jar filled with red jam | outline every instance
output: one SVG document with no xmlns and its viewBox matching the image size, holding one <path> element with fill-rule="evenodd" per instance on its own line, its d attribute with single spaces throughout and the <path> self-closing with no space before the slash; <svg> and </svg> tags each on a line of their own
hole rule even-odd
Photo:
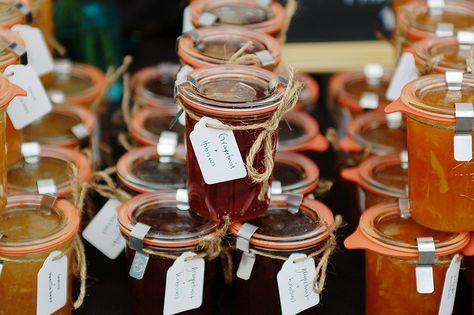
<svg viewBox="0 0 474 315">
<path fill-rule="evenodd" d="M 436 231 L 420 225 L 411 218 L 402 218 L 397 204 L 380 204 L 369 209 L 362 214 L 358 229 L 344 241 L 345 247 L 349 249 L 365 249 L 366 297 L 366 315 L 400 315 L 411 314 L 430 315 L 438 313 L 446 273 L 454 254 L 462 254 L 464 248 L 468 245 L 470 238 L 469 233 L 452 233 Z M 432 269 L 432 274 L 427 276 L 417 271 L 419 263 L 425 268 Z M 417 280 L 426 285 L 417 287 Z M 423 253 L 427 261 L 420 262 Z"/>
<path fill-rule="evenodd" d="M 249 240 L 249 252 L 255 254 L 255 261 L 248 281 L 236 277 L 235 284 L 235 314 L 281 314 L 281 310 L 277 278 L 277 274 L 282 268 L 284 260 L 266 257 L 258 253 L 286 258 L 296 253 L 308 255 L 324 246 L 332 231 L 334 219 L 330 209 L 320 202 L 306 197 L 299 207 L 296 213 L 289 208 L 294 206 L 288 204 L 287 195 L 274 195 L 268 211 L 256 218 L 246 222 L 258 228 Z M 237 238 L 239 230 L 242 228 L 243 222 L 235 222 L 230 227 L 231 234 Z M 316 313 L 316 306 L 298 314 L 312 314 Z M 235 257 L 238 266 L 243 252 L 239 249 Z M 316 263 L 319 257 L 315 257 Z"/>
<path fill-rule="evenodd" d="M 141 107 L 145 107 L 149 105 L 153 107 L 162 108 L 175 107 L 174 100 L 174 86 L 180 65 L 172 63 L 159 63 L 158 65 L 146 67 L 140 70 L 133 75 L 131 82 L 134 95 L 134 100 L 137 105 Z"/>
<path fill-rule="evenodd" d="M 318 185 L 319 183 L 319 176 L 320 172 L 318 167 L 312 160 L 301 154 L 288 152 L 277 152 L 275 156 L 275 164 L 274 168 L 272 193 L 282 194 L 283 193 L 293 193 L 305 195 L 311 194 Z M 274 191 L 277 181 L 277 191 Z"/>
<path fill-rule="evenodd" d="M 186 64 L 194 68 L 201 68 L 210 66 L 227 64 L 233 55 L 249 42 L 251 43 L 246 50 L 242 52 L 242 56 L 247 55 L 253 55 L 260 62 L 261 66 L 269 70 L 273 70 L 279 63 L 281 58 L 280 51 L 280 44 L 276 39 L 270 36 L 254 30 L 239 27 L 225 26 L 216 26 L 197 29 L 190 32 L 179 37 L 177 44 L 177 52 L 183 64 Z M 252 65 L 257 65 L 255 60 L 241 60 L 237 64 Z"/>
<path fill-rule="evenodd" d="M 156 146 L 146 146 L 133 149 L 122 156 L 117 163 L 117 175 L 122 185 L 130 194 L 135 195 L 142 193 L 164 190 L 186 189 L 186 164 L 184 148 L 179 146 L 173 156 L 159 156 Z"/>
<path fill-rule="evenodd" d="M 320 92 L 319 84 L 313 77 L 308 74 L 303 73 L 299 73 L 296 75 L 296 79 L 304 84 L 304 88 L 301 93 L 299 100 L 296 104 L 294 108 L 295 111 L 303 111 L 312 112 L 314 109 L 319 98 Z"/>
<path fill-rule="evenodd" d="M 387 112 L 401 111 L 407 114 L 407 127 L 409 162 L 410 166 L 408 174 L 410 207 L 413 219 L 421 224 L 437 230 L 458 232 L 465 231 L 474 231 L 474 202 L 471 176 L 474 171 L 474 162 L 472 158 L 472 127 L 474 116 L 473 110 L 474 94 L 474 76 L 457 72 L 446 72 L 445 75 L 431 75 L 422 77 L 406 85 L 402 91 L 401 97 L 387 108 Z"/>
<path fill-rule="evenodd" d="M 77 168 L 80 183 L 88 182 L 92 177 L 92 167 L 91 163 L 86 156 L 77 150 L 52 146 L 40 146 L 40 152 L 25 157 L 8 169 L 8 191 L 13 194 L 24 193 L 47 193 L 70 199 L 72 198 L 73 188 L 77 179 L 73 178 L 73 170 L 71 164 Z"/>
<path fill-rule="evenodd" d="M 289 112 L 282 121 L 281 120 L 279 125 L 278 146 L 278 151 L 291 152 L 299 152 L 310 151 L 323 152 L 327 150 L 329 146 L 329 144 L 325 137 L 319 132 L 319 125 L 313 117 L 307 113 L 303 112 Z"/>
<path fill-rule="evenodd" d="M 194 25 L 197 28 L 205 26 L 218 25 L 241 26 L 259 31 L 273 36 L 277 36 L 284 26 L 285 20 L 285 11 L 282 5 L 276 2 L 271 2 L 267 5 L 262 5 L 256 0 L 198 0 L 192 2 L 190 6 L 191 17 Z"/>
<path fill-rule="evenodd" d="M 0 0 L 0 27 L 2 28 L 9 29 L 13 26 L 17 24 L 23 24 L 31 20 L 31 16 L 26 15 L 18 8 L 17 3 L 21 5 L 26 8 L 31 8 L 31 0 L 21 0 L 17 1 L 5 0 Z M 27 12 L 27 10 L 24 11 Z"/>
<path fill-rule="evenodd" d="M 184 143 L 185 127 L 178 122 L 175 123 L 170 130 L 170 125 L 177 113 L 176 105 L 175 107 L 163 108 L 146 107 L 141 109 L 133 115 L 130 124 L 130 133 L 134 141 L 140 145 L 145 146 L 158 144 L 160 137 L 163 131 L 173 132 L 178 135 L 178 143 Z"/>
<path fill-rule="evenodd" d="M 75 251 L 72 244 L 74 237 L 77 233 L 80 219 L 78 211 L 69 201 L 57 199 L 53 205 L 42 203 L 43 195 L 18 195 L 9 197 L 6 210 L 0 214 L 0 255 L 2 263 L 0 294 L 0 314 L 16 315 L 31 314 L 37 314 L 38 292 L 38 273 L 50 255 L 54 255 L 53 259 L 62 259 L 67 258 L 66 286 L 66 303 L 53 314 L 72 314 L 72 292 L 75 267 L 74 263 Z"/>
<path fill-rule="evenodd" d="M 124 237 L 128 240 L 126 249 L 127 265 L 129 269 L 137 252 L 130 245 L 131 234 L 136 224 L 140 223 L 151 227 L 143 240 L 143 252 L 150 255 L 142 280 L 129 277 L 129 284 L 131 299 L 131 314 L 142 314 L 161 313 L 163 309 L 165 293 L 167 271 L 174 263 L 173 259 L 164 257 L 154 253 L 163 253 L 169 255 L 179 256 L 186 252 L 201 253 L 202 249 L 199 244 L 202 237 L 211 237 L 219 227 L 219 223 L 202 217 L 190 210 L 179 210 L 175 193 L 152 193 L 139 195 L 126 202 L 117 209 L 120 229 Z M 202 304 L 199 308 L 183 313 L 187 314 L 213 314 L 214 301 L 214 295 L 217 289 L 215 285 L 216 278 L 216 260 L 206 259 L 205 264 L 203 300 Z"/>
</svg>

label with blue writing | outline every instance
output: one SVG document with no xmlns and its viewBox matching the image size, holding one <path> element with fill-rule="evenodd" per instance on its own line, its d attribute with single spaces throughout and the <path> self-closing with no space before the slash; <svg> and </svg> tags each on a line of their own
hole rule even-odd
<svg viewBox="0 0 474 315">
<path fill-rule="evenodd" d="M 64 307 L 67 301 L 68 281 L 68 256 L 59 251 L 52 251 L 44 262 L 42 268 L 39 270 L 37 280 L 37 315 L 48 315 L 53 313 Z"/>
<path fill-rule="evenodd" d="M 205 183 L 209 185 L 233 180 L 243 178 L 247 176 L 247 171 L 234 135 L 232 130 L 223 130 L 205 126 L 210 124 L 215 125 L 223 125 L 219 120 L 206 117 L 202 117 L 199 122 L 195 125 L 194 129 L 190 134 L 191 143 L 204 179 Z"/>
<path fill-rule="evenodd" d="M 314 277 L 316 272 L 314 258 L 309 258 L 303 254 L 292 254 L 283 265 L 277 276 L 282 315 L 293 315 L 315 306 L 319 303 L 320 299 L 318 294 L 313 290 L 313 285 Z"/>
<path fill-rule="evenodd" d="M 203 258 L 190 259 L 186 260 L 186 258 L 195 256 L 197 254 L 190 252 L 186 252 L 179 256 L 167 272 L 164 306 L 163 315 L 171 315 L 198 308 L 202 305 L 204 282 L 205 262 Z"/>
</svg>

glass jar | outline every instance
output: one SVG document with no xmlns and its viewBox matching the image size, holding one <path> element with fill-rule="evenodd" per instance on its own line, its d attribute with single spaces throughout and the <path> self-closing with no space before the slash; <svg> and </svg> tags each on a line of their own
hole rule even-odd
<svg viewBox="0 0 474 315">
<path fill-rule="evenodd" d="M 9 29 L 13 26 L 17 24 L 23 24 L 28 22 L 28 17 L 23 14 L 16 6 L 16 3 L 20 3 L 27 7 L 31 7 L 30 0 L 20 0 L 16 1 L 6 0 L 0 0 L 0 27 L 5 29 Z"/>
<path fill-rule="evenodd" d="M 70 164 L 77 166 L 78 174 L 80 183 L 88 182 L 92 177 L 92 168 L 91 163 L 84 154 L 77 150 L 52 146 L 41 146 L 40 155 L 23 159 L 18 162 L 9 168 L 7 173 L 8 177 L 8 188 L 9 194 L 28 193 L 37 193 L 39 189 L 37 181 L 50 179 L 54 181 L 57 196 L 72 199 L 73 187 L 76 180 L 72 178 L 73 172 Z"/>
<path fill-rule="evenodd" d="M 469 242 L 470 236 L 466 233 L 451 233 L 436 231 L 419 225 L 412 218 L 404 219 L 400 217 L 400 210 L 397 204 L 382 204 L 370 208 L 362 214 L 358 229 L 344 241 L 345 247 L 349 249 L 365 249 L 366 297 L 366 315 L 400 315 L 411 314 L 428 315 L 437 314 L 447 269 L 454 254 L 460 254 Z M 417 290 L 416 270 L 419 257 L 417 237 L 432 237 L 435 248 L 433 270 L 434 291 L 430 294 L 420 294 Z"/>
<path fill-rule="evenodd" d="M 217 26 L 197 29 L 178 38 L 177 47 L 177 51 L 182 63 L 190 66 L 194 68 L 201 68 L 216 65 L 223 65 L 228 63 L 230 58 L 245 45 L 249 41 L 253 44 L 241 54 L 246 55 L 251 54 L 256 55 L 265 50 L 269 55 L 262 60 L 262 67 L 271 70 L 277 67 L 281 59 L 280 48 L 279 42 L 274 38 L 270 36 L 254 30 L 232 26 Z M 255 65 L 254 61 L 241 62 L 241 64 Z"/>
<path fill-rule="evenodd" d="M 61 104 L 65 103 L 84 106 L 89 108 L 91 104 L 105 92 L 106 84 L 106 78 L 104 73 L 99 69 L 91 65 L 79 63 L 74 63 L 68 60 L 55 60 L 55 66 L 53 72 L 43 79 L 44 86 L 52 102 L 56 104 Z"/>
<path fill-rule="evenodd" d="M 36 314 L 37 304 L 37 281 L 38 273 L 48 256 L 55 251 L 59 251 L 68 258 L 67 281 L 67 304 L 53 314 L 72 314 L 72 300 L 71 296 L 73 280 L 73 263 L 75 254 L 72 245 L 73 239 L 78 230 L 80 221 L 78 211 L 71 203 L 65 200 L 58 200 L 51 206 L 42 203 L 43 195 L 18 195 L 9 197 L 6 209 L 0 216 L 0 232 L 3 236 L 0 240 L 0 255 L 3 266 L 1 275 L 2 283 L 0 287 L 0 313 L 11 315 Z"/>
<path fill-rule="evenodd" d="M 410 168 L 408 174 L 410 206 L 414 220 L 426 226 L 437 230 L 458 232 L 467 231 L 474 231 L 474 198 L 471 198 L 473 190 L 471 174 L 474 173 L 474 163 L 472 159 L 461 157 L 456 160 L 455 152 L 472 154 L 472 148 L 461 143 L 457 146 L 456 139 L 459 133 L 455 131 L 456 123 L 456 103 L 473 102 L 474 94 L 474 75 L 457 73 L 462 82 L 453 86 L 448 82 L 450 73 L 446 75 L 428 75 L 411 82 L 404 87 L 400 98 L 388 107 L 386 112 L 394 112 L 401 111 L 407 114 L 407 125 L 408 147 Z M 464 135 L 470 138 L 472 134 L 472 129 Z"/>
<path fill-rule="evenodd" d="M 218 66 L 196 70 L 188 74 L 188 80 L 178 86 L 178 100 L 186 110 L 200 117 L 204 116 L 218 120 L 225 124 L 236 126 L 263 123 L 270 119 L 280 104 L 286 86 L 280 82 L 274 85 L 270 83 L 278 79 L 277 75 L 267 70 L 251 66 L 234 66 Z M 186 113 L 186 137 L 187 159 L 187 185 L 190 205 L 193 210 L 202 215 L 217 220 L 229 215 L 233 219 L 245 219 L 255 217 L 267 210 L 269 202 L 268 198 L 259 201 L 258 197 L 262 185 L 253 183 L 249 177 L 209 185 L 205 182 L 190 140 L 189 136 L 197 122 Z M 234 130 L 233 132 L 243 160 L 245 161 L 251 147 L 262 130 Z M 263 172 L 264 149 L 260 149 L 256 154 L 254 162 L 258 172 Z M 277 130 L 273 139 L 276 143 Z M 195 82 L 194 86 L 190 81 Z"/>
<path fill-rule="evenodd" d="M 122 185 L 131 195 L 162 190 L 186 189 L 186 162 L 184 148 L 180 146 L 173 156 L 160 157 L 155 146 L 144 146 L 132 150 L 123 155 L 117 162 L 117 175 Z"/>
<path fill-rule="evenodd" d="M 277 152 L 275 156 L 274 176 L 274 182 L 278 181 L 281 185 L 281 193 L 294 193 L 306 195 L 311 194 L 318 185 L 319 183 L 319 176 L 320 172 L 318 167 L 312 160 L 301 154 L 286 152 Z"/>
<path fill-rule="evenodd" d="M 276 2 L 272 2 L 268 7 L 263 7 L 259 5 L 257 0 L 200 0 L 191 2 L 190 11 L 193 24 L 197 28 L 204 26 L 217 25 L 223 25 L 242 26 L 256 30 L 273 36 L 277 36 L 284 26 L 285 20 L 285 10 L 282 5 Z"/>
<path fill-rule="evenodd" d="M 120 228 L 123 236 L 129 241 L 132 230 L 138 222 L 152 227 L 143 240 L 144 252 L 153 251 L 178 256 L 186 252 L 200 253 L 202 249 L 199 245 L 201 238 L 211 236 L 219 227 L 218 223 L 204 218 L 191 211 L 179 210 L 175 193 L 150 193 L 136 196 L 123 204 L 117 209 Z M 159 313 L 163 311 L 167 271 L 175 261 L 149 252 L 149 260 L 142 280 L 130 277 L 129 282 L 132 314 L 143 314 Z M 215 285 L 216 267 L 216 260 L 206 259 L 205 264 L 203 302 L 200 308 L 185 313 L 188 314 L 213 314 L 214 301 L 214 295 L 217 289 Z M 130 269 L 136 252 L 129 244 L 126 248 L 127 265 Z"/>
<path fill-rule="evenodd" d="M 286 195 L 274 195 L 268 211 L 256 218 L 247 222 L 259 228 L 249 239 L 249 248 L 270 255 L 274 255 L 282 257 L 288 257 L 293 254 L 299 253 L 308 255 L 324 246 L 331 232 L 334 221 L 333 215 L 328 207 L 320 202 L 306 197 L 296 213 L 291 214 Z M 283 265 L 284 261 L 279 259 L 271 258 L 256 254 L 255 262 L 249 280 L 237 278 L 235 282 L 235 300 L 236 314 L 281 314 L 277 275 Z M 235 238 L 244 223 L 234 222 L 229 229 Z M 241 258 L 242 251 L 238 250 L 235 256 L 237 265 Z M 312 308 L 298 314 L 314 314 L 316 309 Z"/>
<path fill-rule="evenodd" d="M 180 65 L 172 63 L 160 63 L 157 65 L 143 68 L 134 74 L 132 78 L 131 83 L 134 94 L 134 102 L 141 107 L 145 107 L 149 105 L 153 107 L 162 108 L 169 108 L 170 107 L 175 108 L 174 97 L 174 86 Z"/>
<path fill-rule="evenodd" d="M 299 73 L 296 75 L 296 79 L 304 84 L 304 88 L 301 92 L 299 100 L 295 105 L 294 110 L 297 111 L 303 111 L 312 112 L 314 109 L 319 98 L 320 92 L 319 84 L 313 77 L 308 74 L 303 73 Z"/>
<path fill-rule="evenodd" d="M 54 20 L 53 13 L 53 0 L 31 0 L 31 6 L 33 13 L 33 17 L 32 26 L 35 27 L 40 28 L 46 37 L 54 36 L 54 31 L 53 24 Z"/>
<path fill-rule="evenodd" d="M 304 112 L 293 112 L 286 113 L 285 119 L 281 120 L 279 125 L 278 142 L 278 151 L 291 152 L 299 152 L 310 151 L 323 152 L 327 150 L 329 146 L 328 142 L 324 136 L 320 133 L 317 121 L 310 115 Z"/>
</svg>

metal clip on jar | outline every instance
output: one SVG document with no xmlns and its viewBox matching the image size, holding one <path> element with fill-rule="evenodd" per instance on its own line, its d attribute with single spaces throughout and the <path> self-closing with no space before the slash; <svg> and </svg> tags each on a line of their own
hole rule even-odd
<svg viewBox="0 0 474 315">
<path fill-rule="evenodd" d="M 0 236 L 0 269 L 2 285 L 0 287 L 0 313 L 12 315 L 37 314 L 37 298 L 38 274 L 45 261 L 54 251 L 58 254 L 53 258 L 67 257 L 67 285 L 66 292 L 67 300 L 65 305 L 54 314 L 71 314 L 72 308 L 71 291 L 72 293 L 74 250 L 72 244 L 74 237 L 78 230 L 80 221 L 78 211 L 71 203 L 65 200 L 56 200 L 51 206 L 42 202 L 44 197 L 40 195 L 17 195 L 9 197 L 6 209 L 0 216 Z"/>
<path fill-rule="evenodd" d="M 178 95 L 178 100 L 187 111 L 198 117 L 207 117 L 216 119 L 225 124 L 235 126 L 242 126 L 263 123 L 269 120 L 280 105 L 284 92 L 285 86 L 276 74 L 260 68 L 249 66 L 217 66 L 196 70 L 190 73 L 185 81 L 177 87 Z M 221 219 L 227 215 L 234 219 L 246 219 L 255 217 L 267 210 L 269 199 L 259 200 L 262 185 L 253 183 L 249 177 L 209 185 L 205 182 L 189 137 L 197 122 L 186 113 L 186 133 L 187 165 L 189 201 L 192 209 L 202 215 L 217 220 Z M 255 130 L 233 130 L 243 160 L 245 160 L 251 148 L 262 129 Z M 256 154 L 253 165 L 260 172 L 264 171 L 264 149 L 260 149 Z M 277 130 L 273 136 L 276 144 Z"/>
<path fill-rule="evenodd" d="M 410 168 L 408 174 L 410 206 L 414 220 L 421 224 L 437 230 L 458 232 L 469 231 L 474 231 L 474 204 L 472 178 L 474 171 L 472 140 L 474 112 L 472 102 L 474 95 L 474 76 L 460 72 L 446 72 L 445 75 L 429 75 L 411 82 L 404 87 L 400 98 L 387 107 L 386 112 L 404 112 L 408 115 L 407 124 L 408 146 Z"/>
<path fill-rule="evenodd" d="M 149 257 L 141 280 L 130 277 L 129 282 L 132 306 L 132 314 L 148 314 L 163 311 L 167 271 L 175 261 L 168 257 L 179 256 L 186 252 L 202 253 L 200 242 L 203 237 L 212 237 L 219 227 L 218 223 L 204 218 L 191 211 L 179 209 L 175 193 L 152 193 L 139 195 L 126 202 L 118 208 L 118 217 L 121 231 L 128 244 L 126 251 L 128 265 L 130 269 L 135 256 L 139 254 Z M 216 261 L 207 257 L 205 264 L 203 303 L 201 307 L 194 310 L 191 314 L 211 314 L 214 306 L 213 296 L 217 288 L 214 287 L 216 272 Z M 132 232 L 138 223 L 147 226 L 149 230 L 141 241 L 142 249 L 133 248 L 131 237 Z"/>
<path fill-rule="evenodd" d="M 358 229 L 344 241 L 345 247 L 349 249 L 365 249 L 366 269 L 366 315 L 404 315 L 409 313 L 424 315 L 437 314 L 446 273 L 452 258 L 455 254 L 461 254 L 471 240 L 468 233 L 457 234 L 437 231 L 421 226 L 410 218 L 406 219 L 400 217 L 400 210 L 397 204 L 382 204 L 370 208 L 362 214 Z"/>
</svg>

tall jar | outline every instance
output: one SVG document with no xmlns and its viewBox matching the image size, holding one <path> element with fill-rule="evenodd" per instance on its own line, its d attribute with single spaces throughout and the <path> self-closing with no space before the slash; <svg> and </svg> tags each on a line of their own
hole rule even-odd
<svg viewBox="0 0 474 315">
<path fill-rule="evenodd" d="M 249 252 L 255 254 L 255 261 L 248 280 L 237 278 L 235 282 L 235 314 L 282 314 L 277 279 L 277 275 L 285 261 L 279 258 L 289 258 L 293 254 L 302 254 L 309 255 L 324 246 L 333 230 L 334 218 L 329 208 L 320 202 L 306 197 L 294 213 L 291 213 L 293 205 L 289 205 L 286 195 L 275 195 L 272 199 L 268 212 L 254 219 L 245 222 L 259 229 L 248 239 L 249 247 Z M 235 222 L 230 227 L 231 234 L 237 239 L 244 222 Z M 298 314 L 317 314 L 317 306 Z M 235 256 L 237 267 L 243 254 L 242 250 L 238 250 Z M 276 258 L 268 257 L 268 255 L 280 257 Z M 314 257 L 317 262 L 319 257 Z M 310 290 L 314 289 L 311 285 Z"/>
<path fill-rule="evenodd" d="M 31 0 L 31 6 L 33 13 L 33 17 L 32 26 L 40 28 L 45 35 L 46 36 L 54 36 L 54 31 L 53 24 L 54 20 L 53 13 L 53 0 Z"/>
<path fill-rule="evenodd" d="M 427 315 L 437 314 L 440 303 L 446 273 L 454 254 L 462 254 L 470 239 L 469 233 L 450 233 L 437 231 L 421 226 L 411 218 L 405 219 L 400 216 L 400 210 L 397 204 L 380 204 L 369 209 L 362 214 L 358 229 L 344 241 L 345 247 L 349 249 L 365 249 L 366 297 L 366 315 L 404 315 L 408 314 Z M 422 279 L 423 274 L 419 275 L 420 283 L 434 283 L 432 288 L 417 287 L 417 267 L 421 255 L 420 250 L 427 257 L 424 268 L 432 268 L 432 275 Z M 434 247 L 434 251 L 424 252 L 423 248 L 430 248 Z"/>
<path fill-rule="evenodd" d="M 120 228 L 122 234 L 127 240 L 126 254 L 128 268 L 132 267 L 132 261 L 137 254 L 130 242 L 131 235 L 135 226 L 140 223 L 150 227 L 150 229 L 143 239 L 143 248 L 142 252 L 150 256 L 142 279 L 129 277 L 129 282 L 131 305 L 131 313 L 136 315 L 158 313 L 163 312 L 165 293 L 167 272 L 174 262 L 172 258 L 163 257 L 164 255 L 179 256 L 186 252 L 201 253 L 200 241 L 202 237 L 211 237 L 219 227 L 219 223 L 203 218 L 192 211 L 180 210 L 175 193 L 151 193 L 136 196 L 123 204 L 117 209 Z M 216 277 L 216 260 L 208 258 L 205 261 L 203 298 L 202 306 L 184 314 L 212 314 L 215 301 L 213 296 L 218 289 L 215 285 Z"/>
<path fill-rule="evenodd" d="M 190 32 L 179 37 L 177 44 L 177 51 L 182 63 L 190 66 L 194 68 L 201 68 L 210 66 L 227 64 L 233 55 L 247 44 L 247 42 L 252 42 L 241 55 L 254 55 L 260 61 L 260 65 L 268 70 L 272 70 L 277 67 L 281 60 L 280 45 L 276 39 L 270 36 L 254 30 L 244 28 L 225 26 L 216 26 L 197 29 Z M 238 64 L 256 65 L 256 60 L 243 60 Z"/>
<path fill-rule="evenodd" d="M 263 123 L 270 119 L 280 104 L 285 87 L 276 74 L 260 68 L 249 66 L 216 66 L 211 68 L 195 70 L 189 74 L 186 81 L 178 86 L 178 100 L 187 111 L 200 118 L 204 116 L 218 120 L 225 124 L 236 126 Z M 186 133 L 187 165 L 189 202 L 192 209 L 203 216 L 218 220 L 228 215 L 233 219 L 248 219 L 257 216 L 267 210 L 269 202 L 268 197 L 263 200 L 258 199 L 262 185 L 253 183 L 249 177 L 212 184 L 206 184 L 189 137 L 197 122 L 186 113 Z M 255 130 L 237 130 L 233 131 L 243 161 L 245 161 L 250 149 L 263 129 Z M 263 161 L 265 153 L 263 149 L 259 149 L 252 164 L 260 172 L 265 171 Z M 277 131 L 274 132 L 273 140 L 276 144 Z M 280 83 L 275 84 L 276 80 Z"/>
<path fill-rule="evenodd" d="M 218 25 L 224 25 L 241 26 L 259 31 L 273 36 L 277 36 L 284 26 L 285 20 L 285 11 L 282 5 L 276 2 L 272 2 L 267 6 L 261 6 L 257 0 L 198 0 L 192 2 L 190 6 L 190 11 L 193 24 L 197 28 L 205 26 Z"/>
<path fill-rule="evenodd" d="M 9 197 L 6 209 L 0 216 L 0 230 L 3 236 L 0 240 L 0 256 L 3 266 L 1 277 L 0 296 L 0 313 L 11 315 L 36 314 L 38 299 L 38 274 L 48 257 L 67 259 L 67 273 L 66 303 L 55 314 L 72 314 L 72 291 L 75 266 L 73 264 L 75 255 L 72 243 L 79 227 L 79 217 L 78 210 L 69 202 L 65 200 L 56 200 L 53 205 L 48 205 L 42 202 L 43 195 L 18 195 Z"/>
<path fill-rule="evenodd" d="M 0 0 L 0 27 L 5 29 L 9 29 L 13 26 L 17 24 L 23 24 L 28 22 L 31 20 L 31 16 L 28 16 L 24 14 L 16 7 L 16 3 L 19 3 L 28 8 L 31 8 L 31 1 L 29 0 L 9 1 L 11 0 Z"/>
<path fill-rule="evenodd" d="M 473 112 L 471 103 L 474 96 L 474 76 L 467 74 L 448 72 L 444 75 L 429 75 L 411 82 L 404 87 L 400 98 L 387 107 L 387 112 L 401 111 L 407 114 L 407 126 L 408 148 L 410 168 L 408 174 L 410 208 L 414 220 L 423 225 L 437 230 L 459 232 L 474 231 L 474 208 L 473 189 L 471 174 L 474 173 L 474 163 L 472 159 L 472 128 Z"/>
</svg>

